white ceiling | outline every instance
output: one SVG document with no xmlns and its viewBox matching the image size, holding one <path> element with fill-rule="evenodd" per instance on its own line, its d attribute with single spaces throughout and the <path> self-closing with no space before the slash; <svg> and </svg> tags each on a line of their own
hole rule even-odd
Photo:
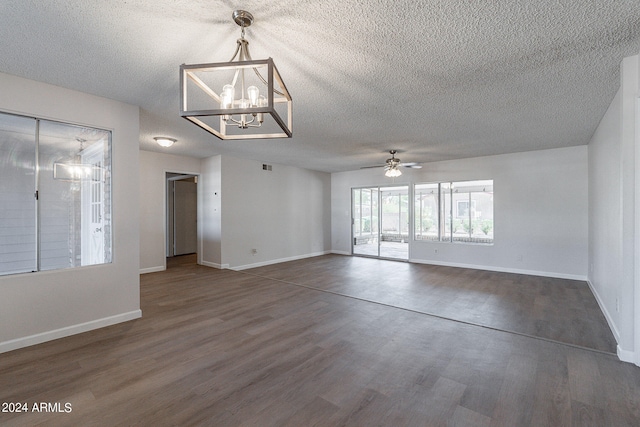
<svg viewBox="0 0 640 427">
<path fill-rule="evenodd" d="M 201 157 L 223 154 L 329 172 L 343 171 L 385 162 L 389 149 L 396 149 L 404 162 L 426 162 L 587 144 L 619 86 L 619 64 L 623 57 L 640 53 L 640 5 L 637 0 L 527 0 L 511 1 L 465 0 L 342 0 L 269 2 L 263 1 L 141 0 L 1 0 L 0 5 L 0 71 L 130 103 L 141 107 L 140 139 L 141 149 Z M 225 62 L 232 56 L 240 30 L 230 17 L 234 9 L 248 9 L 256 19 L 246 33 L 254 60 L 272 56 L 294 100 L 294 136 L 290 139 L 239 141 L 221 141 L 179 116 L 179 65 L 184 63 Z M 162 134 L 179 140 L 172 148 L 162 150 L 152 139 Z"/>
</svg>

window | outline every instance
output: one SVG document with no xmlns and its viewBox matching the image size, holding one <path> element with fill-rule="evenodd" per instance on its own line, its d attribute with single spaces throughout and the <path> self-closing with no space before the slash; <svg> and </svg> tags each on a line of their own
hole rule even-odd
<svg viewBox="0 0 640 427">
<path fill-rule="evenodd" d="M 461 218 L 463 219 L 468 217 L 469 215 L 470 201 L 466 200 L 457 200 L 456 205 L 457 209 L 456 210 L 456 216 L 457 218 Z M 475 207 L 475 202 L 472 208 L 473 210 Z M 471 201 L 474 202 L 476 201 Z"/>
<path fill-rule="evenodd" d="M 84 266 L 111 262 L 111 132 L 103 130 L 83 127 L 51 121 L 0 113 L 0 275 Z"/>
<path fill-rule="evenodd" d="M 439 240 L 439 184 L 423 184 L 415 186 L 415 238 L 418 240 Z"/>
<path fill-rule="evenodd" d="M 414 189 L 415 202 L 414 207 L 415 231 L 414 235 L 416 240 L 431 241 L 482 243 L 493 243 L 493 180 L 478 180 L 474 181 L 417 184 Z"/>
</svg>

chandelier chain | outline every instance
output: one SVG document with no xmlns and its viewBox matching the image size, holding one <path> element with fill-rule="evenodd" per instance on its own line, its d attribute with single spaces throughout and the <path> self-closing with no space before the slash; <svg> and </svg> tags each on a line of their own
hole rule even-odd
<svg viewBox="0 0 640 427">
<path fill-rule="evenodd" d="M 249 51 L 248 42 L 245 38 L 245 27 L 244 21 L 240 24 L 241 28 L 241 38 L 237 40 L 237 46 L 235 51 L 232 57 L 228 62 L 234 61 L 239 54 L 239 61 L 249 60 L 251 62 L 252 58 Z M 266 86 L 268 86 L 268 82 L 260 73 L 257 68 L 253 67 L 255 73 L 262 83 Z M 274 88 L 273 92 L 281 96 L 286 96 L 282 92 Z M 234 88 L 237 76 L 237 75 L 234 79 L 233 84 Z"/>
</svg>

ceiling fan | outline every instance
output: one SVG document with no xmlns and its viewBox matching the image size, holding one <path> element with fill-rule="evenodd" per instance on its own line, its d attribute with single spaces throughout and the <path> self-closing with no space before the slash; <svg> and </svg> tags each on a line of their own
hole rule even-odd
<svg viewBox="0 0 640 427">
<path fill-rule="evenodd" d="M 384 165 L 380 165 L 361 167 L 361 169 L 384 167 L 385 169 L 385 176 L 392 177 L 396 177 L 401 175 L 402 173 L 399 168 L 400 167 L 413 168 L 418 169 L 423 167 L 418 162 L 406 163 L 402 163 L 400 159 L 395 157 L 397 150 L 390 150 L 391 158 L 387 159 Z"/>
</svg>

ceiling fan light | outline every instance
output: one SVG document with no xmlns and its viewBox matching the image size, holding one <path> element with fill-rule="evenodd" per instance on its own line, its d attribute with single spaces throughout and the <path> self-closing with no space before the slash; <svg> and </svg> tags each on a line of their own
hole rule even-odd
<svg viewBox="0 0 640 427">
<path fill-rule="evenodd" d="M 393 167 L 391 168 L 390 168 L 385 172 L 385 176 L 394 178 L 399 176 L 403 174 L 402 173 L 397 167 Z"/>
<path fill-rule="evenodd" d="M 385 165 L 367 166 L 359 168 L 361 169 L 366 169 L 373 168 L 384 167 L 385 172 L 385 176 L 394 178 L 403 175 L 399 167 L 421 168 L 418 163 L 401 163 L 400 159 L 395 157 L 395 154 L 398 152 L 395 150 L 390 150 L 391 158 L 387 159 Z"/>
</svg>

